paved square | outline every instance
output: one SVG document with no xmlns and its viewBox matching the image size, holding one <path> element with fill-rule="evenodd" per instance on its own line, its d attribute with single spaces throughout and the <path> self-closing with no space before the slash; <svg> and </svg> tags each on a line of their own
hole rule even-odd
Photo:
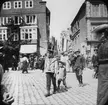
<svg viewBox="0 0 108 105">
<path fill-rule="evenodd" d="M 67 77 L 66 82 L 67 80 L 68 91 L 65 90 L 63 86 L 61 86 L 61 91 L 46 98 L 44 95 L 46 91 L 45 78 L 45 74 L 40 71 L 42 70 L 29 70 L 29 73 L 27 74 L 22 74 L 21 71 L 10 71 L 9 73 L 5 73 L 4 75 L 3 82 L 14 97 L 15 99 L 15 103 L 14 101 L 13 105 L 96 105 L 97 87 L 97 79 L 94 79 L 92 75 L 93 75 L 93 70 L 85 69 L 83 73 L 83 79 L 85 86 L 83 87 L 79 87 L 74 73 L 67 73 Z M 52 91 L 52 88 L 51 89 Z"/>
</svg>

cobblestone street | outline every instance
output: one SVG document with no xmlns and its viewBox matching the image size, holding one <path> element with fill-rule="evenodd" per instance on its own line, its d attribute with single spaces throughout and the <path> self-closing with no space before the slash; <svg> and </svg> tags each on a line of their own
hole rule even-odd
<svg viewBox="0 0 108 105">
<path fill-rule="evenodd" d="M 92 77 L 93 73 L 93 71 L 88 69 L 85 69 L 83 74 L 83 78 L 85 86 L 83 87 L 79 87 L 74 73 L 67 73 L 67 81 L 68 91 L 65 91 L 63 86 L 61 86 L 61 91 L 58 93 L 52 95 L 46 98 L 44 95 L 46 91 L 45 84 L 45 77 L 44 73 L 43 73 L 39 70 L 29 70 L 29 73 L 27 74 L 22 74 L 21 71 L 10 71 L 9 73 L 5 73 L 4 76 L 3 82 L 14 97 L 15 99 L 15 103 L 14 101 L 13 105 L 96 105 L 96 101 L 97 87 L 97 79 L 95 79 Z"/>
</svg>

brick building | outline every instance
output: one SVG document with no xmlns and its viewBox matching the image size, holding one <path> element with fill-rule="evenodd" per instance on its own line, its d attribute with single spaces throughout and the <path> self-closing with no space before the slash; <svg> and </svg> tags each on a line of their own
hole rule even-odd
<svg viewBox="0 0 108 105">
<path fill-rule="evenodd" d="M 46 2 L 41 0 L 7 0 L 1 5 L 0 16 L 0 41 L 8 40 L 8 28 L 9 30 L 8 23 L 11 21 L 9 20 L 13 21 L 14 26 L 16 26 L 20 29 L 16 31 L 14 36 L 13 41 L 24 40 L 30 41 L 29 42 L 29 44 L 25 45 L 24 50 L 22 46 L 21 48 L 23 50 L 21 51 L 22 53 L 26 51 L 29 53 L 30 49 L 31 50 L 37 51 L 37 49 L 42 52 L 43 50 L 46 51 L 47 49 L 49 38 L 50 29 L 49 31 L 50 21 L 50 12 L 48 8 L 46 6 Z M 39 47 L 37 47 L 37 43 L 39 43 Z M 29 52 L 28 50 L 29 48 Z"/>
<path fill-rule="evenodd" d="M 102 35 L 100 34 L 97 35 L 92 33 L 93 30 L 98 26 L 104 24 L 108 24 L 108 12 L 107 5 L 101 0 L 85 0 L 85 1 L 82 5 L 74 19 L 71 24 L 71 29 L 72 33 L 71 38 L 72 42 L 73 50 L 74 51 L 78 49 L 82 50 L 81 51 L 85 56 L 88 55 L 92 56 L 92 55 L 94 52 L 94 50 L 98 42 Z"/>
</svg>

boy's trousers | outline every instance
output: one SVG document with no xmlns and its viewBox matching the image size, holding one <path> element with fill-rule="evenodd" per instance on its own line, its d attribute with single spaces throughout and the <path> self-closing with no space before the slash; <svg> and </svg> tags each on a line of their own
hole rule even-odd
<svg viewBox="0 0 108 105">
<path fill-rule="evenodd" d="M 54 73 L 51 73 L 47 72 L 46 75 L 46 85 L 47 91 L 50 91 L 51 83 L 51 79 L 52 81 L 53 87 L 53 91 L 56 91 L 56 76 L 55 78 Z"/>
</svg>

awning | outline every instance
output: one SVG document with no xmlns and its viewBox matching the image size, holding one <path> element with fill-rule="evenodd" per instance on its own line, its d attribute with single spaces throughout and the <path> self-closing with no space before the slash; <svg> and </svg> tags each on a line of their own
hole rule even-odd
<svg viewBox="0 0 108 105">
<path fill-rule="evenodd" d="M 24 54 L 35 53 L 37 50 L 37 45 L 21 45 L 20 49 L 20 53 Z"/>
<path fill-rule="evenodd" d="M 106 29 L 108 28 L 108 24 L 103 24 L 98 26 L 91 32 L 94 33 L 95 33 L 101 30 Z"/>
</svg>

